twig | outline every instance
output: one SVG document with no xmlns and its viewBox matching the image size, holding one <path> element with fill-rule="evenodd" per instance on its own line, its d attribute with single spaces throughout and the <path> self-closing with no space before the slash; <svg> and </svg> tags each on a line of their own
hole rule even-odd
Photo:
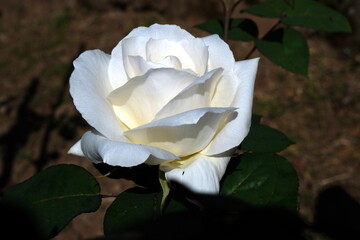
<svg viewBox="0 0 360 240">
<path fill-rule="evenodd" d="M 255 52 L 256 48 L 255 42 L 253 47 L 248 53 L 245 57 L 244 60 L 245 60 L 249 59 L 251 55 Z"/>
<path fill-rule="evenodd" d="M 345 173 L 344 173 L 337 175 L 324 179 L 319 182 L 319 186 L 325 186 L 332 183 L 340 181 L 345 180 L 351 177 L 352 173 L 353 172 L 347 172 Z"/>
<path fill-rule="evenodd" d="M 119 196 L 119 194 L 100 194 L 102 193 L 99 194 L 101 198 L 115 198 Z"/>
<path fill-rule="evenodd" d="M 230 3 L 229 1 L 227 5 L 225 2 L 225 0 L 223 0 L 221 1 L 224 9 L 224 33 L 223 38 L 226 43 L 228 40 L 228 34 L 230 19 L 232 14 L 236 7 L 242 0 L 239 0 L 234 3 L 230 0 Z"/>
<path fill-rule="evenodd" d="M 256 48 L 256 45 L 255 42 L 253 47 L 244 58 L 244 60 L 245 60 L 249 59 L 251 55 L 255 52 Z M 265 36 L 270 32 L 277 28 L 281 23 L 281 19 L 279 19 L 276 24 L 267 31 L 264 35 Z"/>
</svg>

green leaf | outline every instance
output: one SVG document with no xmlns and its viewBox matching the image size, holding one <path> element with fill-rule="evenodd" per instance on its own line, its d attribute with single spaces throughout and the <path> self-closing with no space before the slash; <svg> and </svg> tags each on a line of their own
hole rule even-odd
<svg viewBox="0 0 360 240">
<path fill-rule="evenodd" d="M 351 32 L 351 27 L 347 19 L 343 15 L 336 11 L 318 2 L 311 0 L 297 0 L 293 2 L 293 6 L 288 8 L 286 12 L 286 17 L 282 18 L 282 22 L 289 25 L 307 27 L 325 31 L 338 32 Z"/>
<path fill-rule="evenodd" d="M 104 220 L 104 234 L 110 236 L 123 232 L 125 232 L 130 229 L 140 227 L 144 224 L 150 223 L 158 219 L 162 216 L 168 214 L 172 214 L 180 212 L 189 211 L 183 202 L 174 199 L 171 193 L 168 196 L 165 203 L 162 202 L 163 192 L 155 192 L 137 191 L 133 189 L 132 190 L 121 193 L 107 209 Z"/>
<path fill-rule="evenodd" d="M 258 30 L 257 25 L 253 21 L 249 19 L 240 18 L 234 19 L 235 18 L 231 19 L 230 19 L 228 35 L 228 39 L 232 40 L 241 41 L 251 41 L 255 39 L 258 35 Z M 223 37 L 224 33 L 224 24 L 223 19 L 214 19 L 204 23 L 196 25 L 195 27 L 206 31 L 213 34 L 217 34 L 222 37 Z"/>
<path fill-rule="evenodd" d="M 240 149 L 255 152 L 279 152 L 285 149 L 289 146 L 294 143 L 294 142 L 289 139 L 286 135 L 279 131 L 266 125 L 260 124 L 259 119 L 253 117 L 252 124 L 249 133 L 240 145 Z"/>
<path fill-rule="evenodd" d="M 189 208 L 182 202 L 178 201 L 173 198 L 169 198 L 168 200 L 169 200 L 164 210 L 164 214 L 168 214 L 182 212 L 188 212 L 189 210 Z"/>
<path fill-rule="evenodd" d="M 301 33 L 291 28 L 287 27 L 278 29 L 267 34 L 263 39 L 259 39 L 255 40 L 256 47 L 262 54 L 268 58 L 274 63 L 292 72 L 306 76 L 308 72 L 309 54 L 309 50 L 306 39 L 302 35 Z"/>
<path fill-rule="evenodd" d="M 295 26 L 299 26 L 321 30 L 335 32 L 351 32 L 351 27 L 347 19 L 340 13 L 314 0 L 270 0 L 251 6 L 243 11 L 262 17 L 280 18 L 284 24 Z"/>
<path fill-rule="evenodd" d="M 230 19 L 230 24 L 228 35 L 228 39 L 232 40 L 243 41 L 251 41 L 258 37 L 258 29 L 256 23 L 249 19 L 239 18 L 237 19 Z"/>
<path fill-rule="evenodd" d="M 81 167 L 73 165 L 67 165 L 63 164 L 50 167 L 32 177 L 24 182 L 14 186 L 7 190 L 4 194 L 3 201 L 15 204 L 28 210 L 34 217 L 45 239 L 51 238 L 58 234 L 73 218 L 81 213 L 95 211 L 99 208 L 101 201 L 99 184 L 91 174 Z"/>
<path fill-rule="evenodd" d="M 281 0 L 268 0 L 251 6 L 243 10 L 244 11 L 258 16 L 272 18 L 280 18 L 283 13 L 285 13 L 289 6 L 288 7 L 287 1 Z"/>
<path fill-rule="evenodd" d="M 296 172 L 288 161 L 284 158 L 278 155 L 271 153 L 248 153 L 242 155 L 238 158 L 232 160 L 229 170 L 224 177 L 223 184 L 221 190 L 221 194 L 237 198 L 244 201 L 257 206 L 265 206 L 274 205 L 284 207 L 296 211 L 298 208 L 298 180 Z"/>
<path fill-rule="evenodd" d="M 106 212 L 104 222 L 104 232 L 106 235 L 110 235 L 118 233 L 128 229 L 150 221 L 154 220 L 159 217 L 160 211 L 161 196 L 161 192 L 153 193 L 144 193 L 124 192 L 119 195 L 109 207 Z"/>
<path fill-rule="evenodd" d="M 221 38 L 224 34 L 224 27 L 223 20 L 221 19 L 213 19 L 206 22 L 199 24 L 195 25 L 195 27 L 208 32 L 212 34 L 218 34 Z"/>
</svg>

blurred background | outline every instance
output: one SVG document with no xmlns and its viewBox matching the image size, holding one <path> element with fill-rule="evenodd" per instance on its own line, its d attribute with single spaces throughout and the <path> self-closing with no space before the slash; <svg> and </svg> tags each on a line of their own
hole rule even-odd
<svg viewBox="0 0 360 240">
<path fill-rule="evenodd" d="M 156 1 L 146 0 L 34 0 L 30 1 L 18 0 L 0 0 L 0 185 L 2 190 L 25 180 L 42 169 L 54 164 L 69 163 L 82 166 L 97 176 L 101 175 L 87 160 L 67 154 L 68 149 L 76 142 L 89 127 L 74 107 L 69 92 L 68 80 L 73 69 L 72 62 L 81 52 L 90 49 L 100 49 L 107 53 L 132 29 L 141 25 L 146 26 L 156 23 L 176 24 L 198 37 L 209 35 L 193 26 L 207 20 L 222 16 L 222 7 L 219 0 L 160 0 Z M 286 71 L 263 58 L 261 59 L 255 87 L 254 113 L 262 115 L 264 123 L 283 132 L 296 143 L 281 153 L 296 167 L 300 180 L 300 213 L 308 219 L 312 218 L 311 211 L 317 191 L 325 186 L 337 184 L 342 186 L 355 198 L 360 199 L 360 40 L 360 1 L 352 0 L 339 1 L 333 0 L 322 0 L 327 4 L 341 12 L 350 19 L 353 29 L 353 34 L 337 33 L 328 33 L 299 28 L 307 37 L 311 53 L 308 77 L 299 76 Z M 54 239 L 81 239 L 95 237 L 103 234 L 102 225 L 104 212 L 113 199 L 104 199 L 100 211 L 79 216 L 59 235 Z M 230 42 L 230 46 L 237 60 L 242 60 L 252 48 L 252 43 Z M 118 193 L 123 187 L 123 183 L 118 180 L 102 178 L 100 182 L 104 193 Z M 262 33 L 274 26 L 272 20 L 253 17 Z M 258 1 L 244 1 L 234 10 L 234 17 L 241 17 L 240 10 L 247 5 Z M 262 56 L 256 51 L 251 57 Z"/>
</svg>

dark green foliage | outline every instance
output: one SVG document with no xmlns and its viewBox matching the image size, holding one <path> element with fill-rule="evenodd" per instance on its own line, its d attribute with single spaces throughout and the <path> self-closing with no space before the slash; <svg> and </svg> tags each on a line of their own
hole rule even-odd
<svg viewBox="0 0 360 240">
<path fill-rule="evenodd" d="M 308 72 L 309 55 L 309 51 L 306 39 L 305 39 L 301 33 L 291 28 L 280 28 L 274 31 L 268 33 L 263 39 L 259 39 L 255 40 L 256 47 L 262 54 L 268 58 L 274 63 L 292 72 L 306 76 Z"/>
<path fill-rule="evenodd" d="M 262 17 L 271 18 L 278 18 L 279 22 L 272 28 L 263 37 L 259 38 L 258 33 L 258 27 L 254 21 L 247 19 L 230 19 L 227 39 L 239 41 L 254 41 L 256 47 L 252 50 L 258 49 L 263 55 L 276 64 L 291 72 L 302 75 L 307 76 L 309 60 L 309 51 L 307 42 L 303 35 L 291 27 L 297 26 L 332 32 L 351 32 L 351 26 L 347 19 L 340 13 L 314 0 L 267 0 L 251 6 L 241 11 Z M 201 24 L 196 25 L 196 27 L 214 34 L 224 35 L 224 20 L 220 19 L 214 19 Z"/>
<path fill-rule="evenodd" d="M 58 165 L 49 168 L 35 175 L 24 182 L 14 186 L 5 192 L 2 201 L 24 209 L 32 215 L 41 232 L 42 236 L 47 239 L 55 236 L 76 216 L 81 213 L 96 211 L 100 205 L 101 199 L 99 192 L 100 190 L 98 183 L 91 174 L 81 167 L 73 165 Z"/>
<path fill-rule="evenodd" d="M 247 153 L 233 160 L 224 179 L 221 190 L 221 194 L 234 197 L 242 200 L 250 204 L 258 206 L 271 206 L 273 205 L 283 207 L 297 212 L 298 204 L 297 196 L 298 186 L 298 180 L 297 175 L 291 164 L 284 158 L 274 153 Z"/>
<path fill-rule="evenodd" d="M 249 19 L 239 18 L 238 19 L 232 18 L 234 19 L 230 19 L 228 35 L 228 39 L 232 40 L 243 41 L 251 41 L 257 38 L 258 34 L 258 31 L 257 26 L 253 21 Z M 224 24 L 222 19 L 214 19 L 201 24 L 196 25 L 197 28 L 201 29 L 213 34 L 218 34 L 221 38 L 224 34 Z"/>
<path fill-rule="evenodd" d="M 266 125 L 260 124 L 260 120 L 258 116 L 253 116 L 251 127 L 249 133 L 240 145 L 240 149 L 243 150 L 255 152 L 279 152 L 285 149 L 293 143 L 286 135 L 279 131 Z"/>
<path fill-rule="evenodd" d="M 314 0 L 269 0 L 256 5 L 251 6 L 243 11 L 245 11 L 252 14 L 264 17 L 275 18 L 280 18 L 283 23 L 292 26 L 300 26 L 320 30 L 334 32 L 350 32 L 351 30 L 350 24 L 344 16 L 338 12 Z"/>
</svg>

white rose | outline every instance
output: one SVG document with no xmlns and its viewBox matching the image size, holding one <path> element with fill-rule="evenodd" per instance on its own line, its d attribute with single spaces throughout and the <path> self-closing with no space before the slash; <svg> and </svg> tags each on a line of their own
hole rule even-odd
<svg viewBox="0 0 360 240">
<path fill-rule="evenodd" d="M 141 164 L 159 165 L 167 180 L 175 180 L 185 185 L 194 191 L 205 193 L 218 193 L 220 180 L 224 173 L 234 148 L 238 146 L 249 131 L 251 117 L 254 82 L 258 63 L 258 59 L 235 62 L 233 55 L 227 44 L 216 35 L 200 38 L 196 38 L 186 31 L 174 25 L 161 25 L 155 24 L 149 27 L 139 27 L 130 32 L 113 50 L 111 56 L 99 50 L 86 51 L 74 61 L 75 69 L 70 78 L 70 91 L 77 109 L 94 130 L 86 132 L 81 139 L 68 152 L 85 157 L 96 163 L 102 162 L 115 166 L 129 167 Z"/>
</svg>

